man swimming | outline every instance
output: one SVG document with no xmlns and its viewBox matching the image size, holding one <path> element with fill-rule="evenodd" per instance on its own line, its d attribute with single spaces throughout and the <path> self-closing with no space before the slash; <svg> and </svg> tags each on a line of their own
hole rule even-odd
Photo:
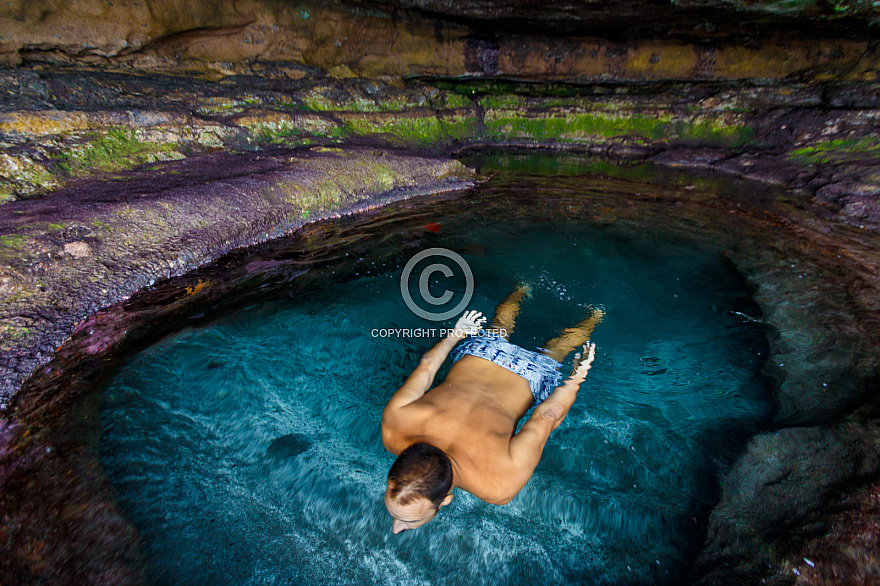
<svg viewBox="0 0 880 586">
<path fill-rule="evenodd" d="M 384 503 L 393 519 L 392 533 L 418 528 L 433 519 L 439 509 L 453 500 L 452 489 L 458 487 L 491 504 L 507 504 L 526 485 L 539 461 L 550 433 L 560 425 L 571 407 L 594 359 L 595 345 L 588 342 L 592 330 L 605 314 L 596 309 L 591 316 L 545 344 L 542 353 L 531 352 L 508 342 L 522 300 L 530 291 L 522 285 L 498 306 L 490 331 L 480 331 L 486 320 L 480 312 L 468 311 L 459 319 L 453 332 L 430 350 L 385 407 L 382 419 L 382 441 L 387 449 L 398 456 L 389 473 Z M 576 368 L 561 385 L 560 363 L 573 350 L 583 344 L 584 355 L 575 355 Z M 451 350 L 454 365 L 445 380 L 428 394 L 435 375 Z M 533 404 L 538 406 L 518 433 L 514 434 L 518 422 Z M 454 350 L 458 341 L 469 336 L 475 336 Z"/>
</svg>

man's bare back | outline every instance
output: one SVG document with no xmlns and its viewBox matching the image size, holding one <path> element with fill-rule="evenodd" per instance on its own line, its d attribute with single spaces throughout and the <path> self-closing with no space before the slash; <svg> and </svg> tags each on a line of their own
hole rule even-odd
<svg viewBox="0 0 880 586">
<path fill-rule="evenodd" d="M 477 312 L 466 312 L 456 325 L 454 333 L 442 340 L 426 354 L 404 384 L 389 401 L 383 413 L 382 440 L 387 450 L 398 455 L 414 444 L 428 444 L 442 451 L 451 463 L 452 487 L 458 487 L 491 504 L 507 504 L 528 481 L 539 461 L 549 435 L 565 418 L 592 363 L 595 345 L 584 344 L 584 356 L 576 356 L 576 368 L 572 375 L 553 390 L 540 404 L 518 433 L 514 433 L 518 422 L 538 399 L 529 381 L 512 371 L 489 360 L 471 355 L 463 355 L 454 365 L 444 381 L 428 393 L 436 373 L 450 352 L 460 340 L 477 333 L 486 320 Z M 575 347 L 583 344 L 603 314 L 597 311 L 588 319 L 545 345 L 544 353 L 560 361 Z M 389 489 L 386 493 L 386 505 L 395 520 L 394 532 L 418 526 L 433 517 L 427 504 L 418 502 L 401 507 L 392 496 L 392 479 L 389 477 Z M 521 300 L 529 291 L 521 287 L 498 306 L 493 327 L 512 331 Z M 451 495 L 433 510 L 449 502 Z M 402 517 L 418 518 L 418 524 Z"/>
<path fill-rule="evenodd" d="M 465 356 L 455 364 L 444 382 L 412 403 L 390 411 L 383 418 L 383 441 L 388 450 L 396 454 L 417 441 L 426 442 L 443 450 L 453 462 L 454 486 L 461 488 L 490 503 L 504 504 L 518 492 L 521 486 L 514 486 L 519 466 L 511 457 L 511 441 L 517 423 L 532 405 L 533 398 L 525 379 L 489 361 L 472 356 Z"/>
</svg>

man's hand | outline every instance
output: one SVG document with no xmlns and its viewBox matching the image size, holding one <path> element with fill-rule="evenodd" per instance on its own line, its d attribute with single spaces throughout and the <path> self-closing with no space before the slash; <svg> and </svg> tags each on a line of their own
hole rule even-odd
<svg viewBox="0 0 880 586">
<path fill-rule="evenodd" d="M 579 351 L 574 357 L 576 365 L 568 380 L 579 385 L 581 383 L 585 380 L 590 369 L 595 356 L 595 343 L 588 343 L 583 346 L 584 356 L 582 359 L 582 355 Z"/>
<path fill-rule="evenodd" d="M 471 310 L 465 312 L 462 316 L 456 323 L 454 327 L 454 335 L 457 337 L 464 337 L 477 334 L 480 330 L 487 320 L 488 319 L 482 316 L 481 312 Z M 459 331 L 463 333 L 460 336 L 458 333 Z"/>
<path fill-rule="evenodd" d="M 480 312 L 471 310 L 466 312 L 455 324 L 454 331 L 440 341 L 424 355 L 417 366 L 404 384 L 392 397 L 387 404 L 383 413 L 383 421 L 390 421 L 398 410 L 421 398 L 429 389 L 437 372 L 453 347 L 457 344 L 459 339 L 479 332 L 483 324 L 487 321 Z"/>
</svg>

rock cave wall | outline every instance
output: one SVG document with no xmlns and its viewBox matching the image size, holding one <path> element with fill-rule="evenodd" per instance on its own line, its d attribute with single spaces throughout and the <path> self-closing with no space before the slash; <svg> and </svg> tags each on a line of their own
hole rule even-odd
<svg viewBox="0 0 880 586">
<path fill-rule="evenodd" d="M 611 2 L 435 1 L 333 2 L 133 0 L 129 2 L 41 0 L 0 5 L 0 258 L 0 338 L 3 412 L 0 481 L 16 489 L 4 494 L 5 566 L 10 582 L 72 578 L 85 550 L 61 542 L 76 539 L 76 531 L 46 531 L 52 544 L 20 525 L 60 513 L 22 505 L 21 495 L 49 478 L 33 451 L 44 444 L 30 440 L 13 406 L 20 386 L 97 310 L 125 299 L 146 284 L 184 273 L 238 246 L 261 242 L 318 218 L 397 197 L 464 186 L 473 174 L 447 157 L 463 149 L 526 147 L 578 152 L 747 178 L 789 189 L 805 214 L 782 214 L 773 220 L 815 243 L 803 251 L 817 273 L 839 264 L 845 293 L 799 289 L 796 275 L 768 261 L 733 260 L 750 281 L 778 334 L 776 356 L 797 355 L 803 326 L 829 340 L 824 356 L 801 356 L 780 373 L 779 410 L 772 429 L 754 439 L 727 477 L 692 576 L 693 583 L 842 583 L 880 578 L 876 553 L 878 529 L 877 389 L 878 291 L 874 237 L 880 227 L 880 50 L 876 4 L 859 0 Z M 831 300 L 845 325 L 824 323 L 814 318 Z M 90 502 L 73 489 L 54 487 L 59 501 Z M 834 393 L 817 385 L 833 374 Z M 137 573 L 120 572 L 121 581 L 137 581 Z M 105 567 L 88 576 L 109 576 Z"/>
</svg>

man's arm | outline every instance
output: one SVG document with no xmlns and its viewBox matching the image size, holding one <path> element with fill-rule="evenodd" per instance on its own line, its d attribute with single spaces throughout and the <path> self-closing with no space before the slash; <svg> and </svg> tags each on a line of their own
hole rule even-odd
<svg viewBox="0 0 880 586">
<path fill-rule="evenodd" d="M 389 412 L 406 406 L 422 397 L 429 389 L 437 372 L 445 360 L 451 350 L 459 340 L 470 335 L 477 333 L 486 320 L 479 311 L 468 311 L 457 321 L 452 332 L 445 338 L 438 343 L 422 357 L 418 365 L 403 384 L 388 402 L 384 410 L 383 417 Z"/>
<path fill-rule="evenodd" d="M 502 504 L 510 501 L 525 485 L 531 477 L 542 455 L 545 444 L 552 431 L 558 428 L 567 415 L 577 396 L 580 384 L 585 380 L 595 356 L 595 344 L 584 345 L 585 357 L 578 364 L 573 373 L 543 402 L 535 410 L 532 415 L 510 442 L 510 456 L 514 466 L 514 471 L 510 478 L 509 490 L 504 491 L 510 495 Z M 579 355 L 574 358 L 579 361 Z"/>
</svg>

